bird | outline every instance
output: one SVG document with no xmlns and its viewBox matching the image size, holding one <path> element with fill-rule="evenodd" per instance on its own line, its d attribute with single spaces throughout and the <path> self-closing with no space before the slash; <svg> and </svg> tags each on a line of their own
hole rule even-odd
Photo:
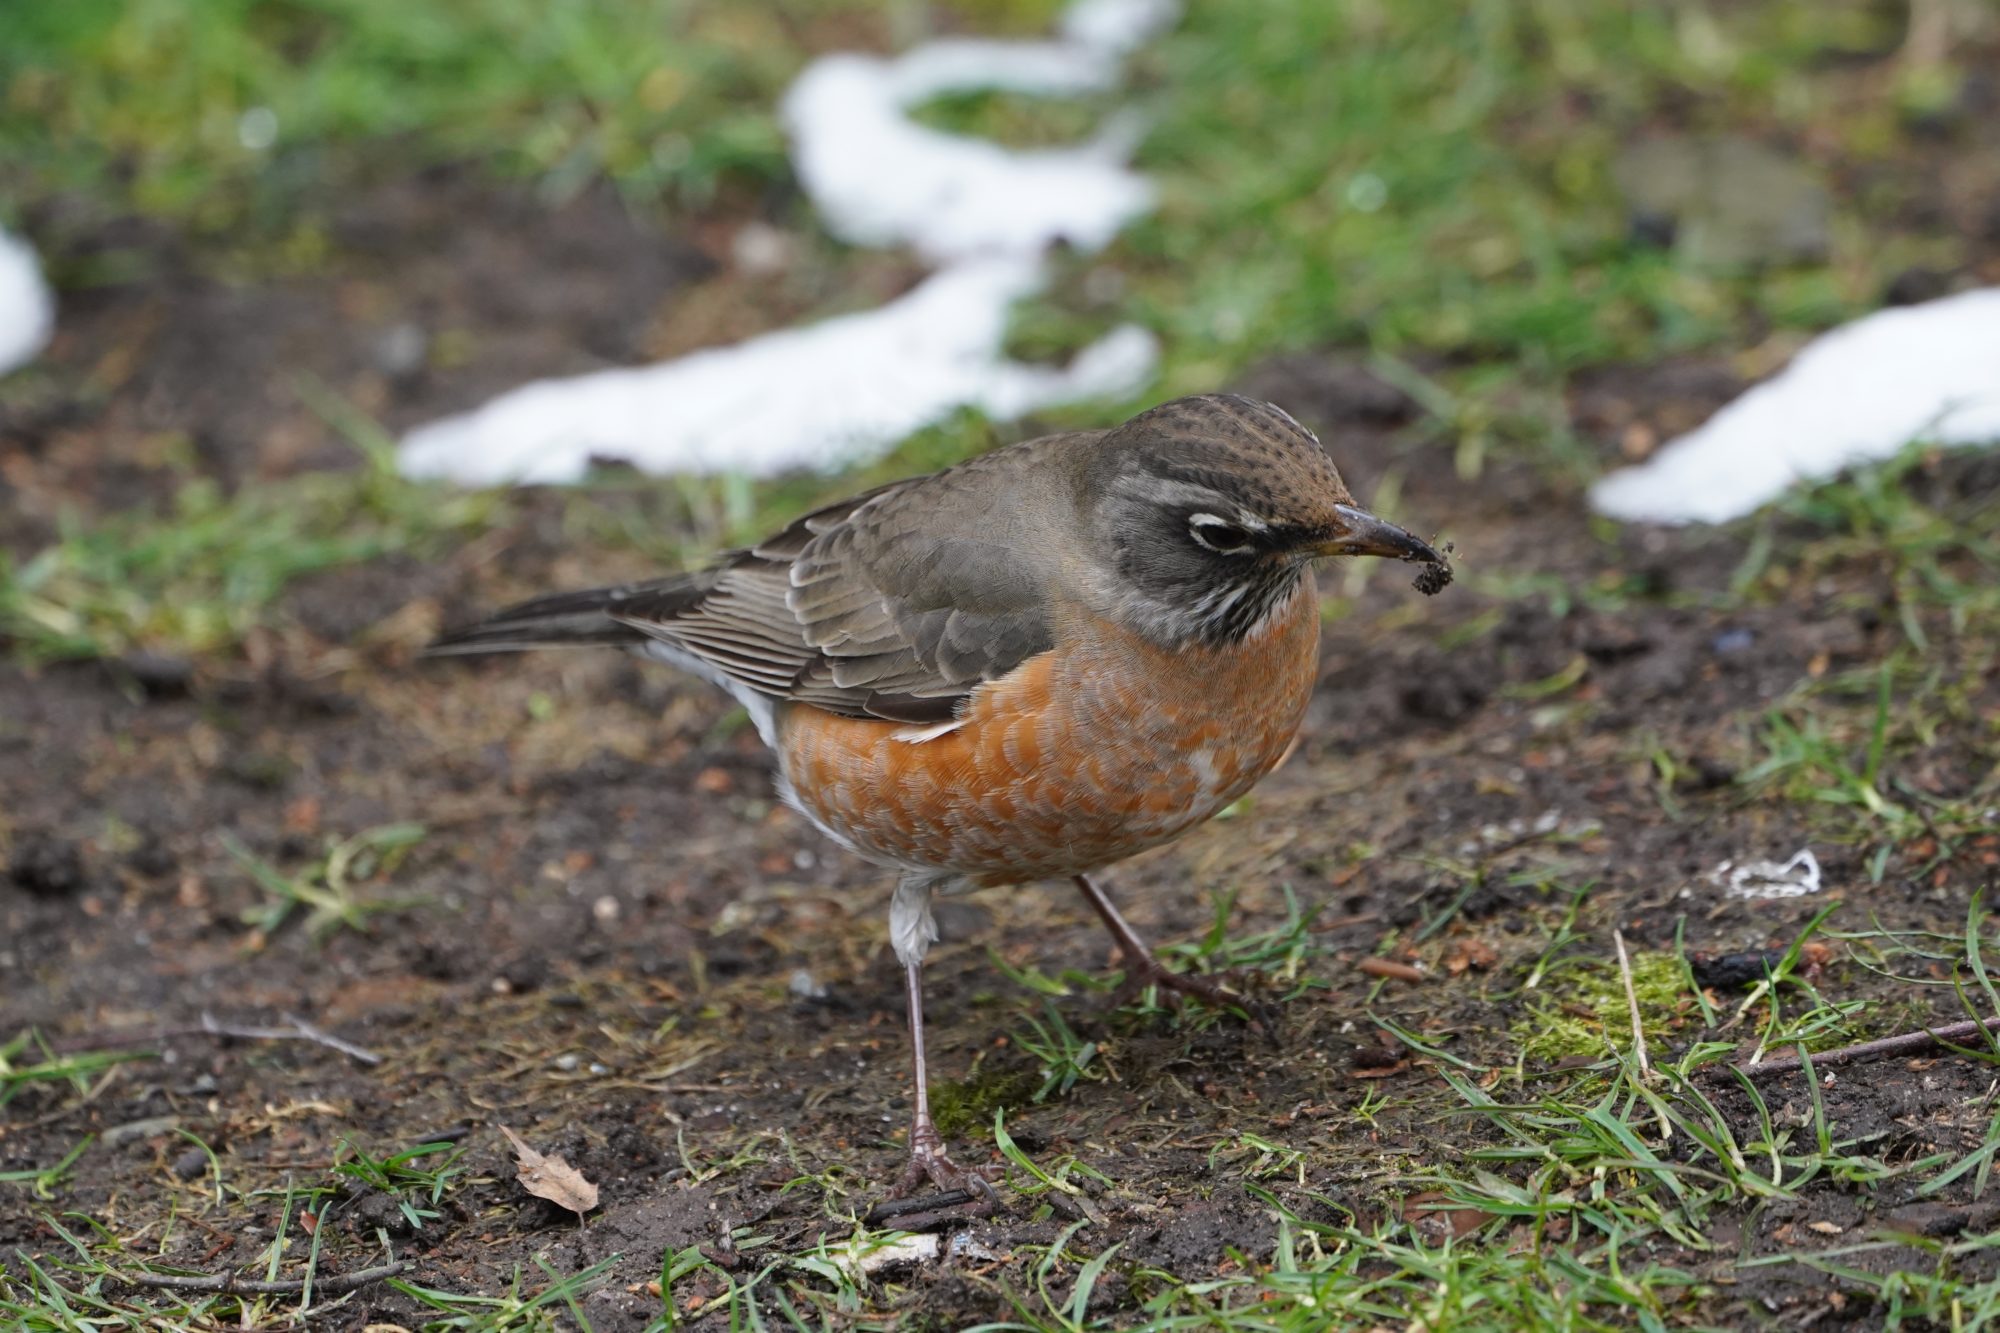
<svg viewBox="0 0 2000 1333">
<path fill-rule="evenodd" d="M 432 653 L 460 654 L 568 646 L 617 646 L 711 682 L 736 700 L 773 753 L 780 796 L 835 843 L 895 874 L 888 938 L 904 972 L 914 1083 L 907 1159 L 894 1186 L 904 1193 L 924 1185 L 991 1197 L 982 1172 L 954 1163 L 929 1111 L 921 967 L 938 934 L 932 908 L 937 893 L 1070 878 L 1117 943 L 1127 985 L 1152 985 L 1224 1006 L 1238 997 L 1210 979 L 1171 972 L 1128 923 L 1094 877 L 1102 868 L 1174 839 L 1232 804 L 1281 761 L 1293 744 L 1317 678 L 1320 618 L 1312 567 L 1319 558 L 1371 556 L 1422 564 L 1415 586 L 1429 595 L 1451 581 L 1448 553 L 1358 506 L 1321 441 L 1278 406 L 1232 394 L 1207 394 L 1168 400 L 1112 428 L 1033 438 L 824 506 L 697 571 L 526 601 L 439 639 Z"/>
</svg>

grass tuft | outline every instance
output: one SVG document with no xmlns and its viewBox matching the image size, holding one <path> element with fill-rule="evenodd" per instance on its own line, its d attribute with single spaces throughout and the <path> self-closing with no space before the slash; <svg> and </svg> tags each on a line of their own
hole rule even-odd
<svg viewBox="0 0 2000 1333">
<path fill-rule="evenodd" d="M 1627 996 L 1617 966 L 1598 959 L 1568 958 L 1553 965 L 1529 996 L 1524 1014 L 1512 1025 L 1510 1034 L 1522 1058 L 1531 1066 L 1547 1066 L 1569 1059 L 1626 1050 L 1632 1042 Z M 1646 1033 L 1656 1040 L 1685 1028 L 1697 1012 L 1680 958 L 1664 953 L 1636 953 L 1632 958 L 1633 985 Z"/>
<path fill-rule="evenodd" d="M 501 495 L 410 483 L 395 473 L 392 443 L 362 422 L 363 465 L 355 470 L 309 473 L 227 494 L 207 479 L 186 480 L 163 512 L 126 514 L 87 524 L 65 519 L 57 542 L 18 565 L 0 552 L 0 637 L 28 662 L 116 658 L 137 653 L 190 657 L 236 654 L 253 631 L 267 623 L 273 604 L 287 585 L 308 574 L 395 554 L 432 556 L 504 519 L 509 506 Z"/>
<path fill-rule="evenodd" d="M 405 857 L 427 835 L 424 827 L 410 822 L 378 826 L 344 839 L 329 839 L 324 857 L 289 876 L 257 856 L 226 832 L 220 836 L 225 850 L 248 871 L 266 900 L 244 912 L 244 920 L 262 937 L 269 937 L 297 911 L 304 910 L 306 931 L 316 942 L 343 928 L 365 933 L 371 916 L 421 905 L 423 899 L 366 897 L 360 892 L 365 884 L 390 877 Z"/>
</svg>

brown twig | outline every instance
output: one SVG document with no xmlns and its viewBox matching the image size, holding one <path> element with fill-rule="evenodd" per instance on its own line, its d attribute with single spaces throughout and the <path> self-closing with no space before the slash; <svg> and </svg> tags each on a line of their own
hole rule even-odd
<svg viewBox="0 0 2000 1333">
<path fill-rule="evenodd" d="M 209 1034 L 249 1040 L 305 1040 L 326 1046 L 367 1065 L 379 1065 L 383 1059 L 380 1055 L 326 1032 L 301 1018 L 289 1013 L 281 1015 L 287 1027 L 240 1027 L 221 1024 L 205 1011 L 202 1017 L 201 1030 Z"/>
<path fill-rule="evenodd" d="M 255 1027 L 224 1024 L 205 1012 L 199 1026 L 164 1028 L 122 1033 L 91 1033 L 49 1039 L 44 1043 L 50 1052 L 59 1055 L 71 1055 L 123 1046 L 154 1046 L 179 1037 L 206 1036 L 245 1040 L 303 1040 L 326 1046 L 367 1065 L 381 1064 L 381 1055 L 325 1031 L 291 1014 L 282 1015 L 287 1027 Z M 147 1051 L 139 1058 L 157 1058 L 157 1052 Z"/>
<path fill-rule="evenodd" d="M 1367 975 L 1419 984 L 1427 979 L 1426 974 L 1419 968 L 1409 964 L 1386 958 L 1372 956 L 1361 960 L 1356 965 L 1357 969 Z"/>
<path fill-rule="evenodd" d="M 2000 1016 L 1980 1021 L 1966 1021 L 1934 1029 L 1925 1029 L 1811 1054 L 1810 1058 L 1814 1067 L 1849 1064 L 1920 1053 L 1941 1045 L 1960 1043 L 2000 1027 Z M 1804 1068 L 1804 1058 L 1795 1053 L 1756 1063 L 1733 1066 L 1744 1073 L 1753 1076 L 1793 1072 Z"/>
<path fill-rule="evenodd" d="M 886 1220 L 916 1213 L 929 1215 L 975 1202 L 980 1196 L 968 1189 L 955 1189 L 933 1195 L 885 1201 L 874 1206 L 864 1219 L 867 1225 L 877 1225 Z"/>
<path fill-rule="evenodd" d="M 172 1275 L 147 1273 L 121 1275 L 121 1280 L 135 1286 L 186 1291 L 258 1295 L 296 1295 L 304 1292 L 308 1280 L 303 1278 L 277 1281 L 248 1279 L 233 1273 L 206 1275 Z M 341 1294 L 398 1275 L 411 1267 L 410 1261 L 395 1261 L 377 1267 L 347 1274 L 313 1278 L 310 1285 L 316 1294 Z"/>
</svg>

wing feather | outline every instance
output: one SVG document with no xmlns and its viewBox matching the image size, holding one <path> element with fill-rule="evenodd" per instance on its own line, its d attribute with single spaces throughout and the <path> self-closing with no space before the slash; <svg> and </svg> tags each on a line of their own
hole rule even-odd
<svg viewBox="0 0 2000 1333">
<path fill-rule="evenodd" d="M 898 482 L 811 513 L 755 546 L 726 556 L 700 579 L 701 595 L 691 597 L 683 580 L 651 597 L 629 590 L 609 612 L 627 630 L 674 644 L 755 690 L 845 714 L 925 724 L 948 720 L 971 690 L 1053 646 L 1046 595 L 1055 557 L 1051 507 L 1062 503 L 1060 486 L 1023 487 L 1021 479 L 1050 475 L 1014 454 L 1027 449 L 1054 453 L 1090 443 L 1094 433 L 1047 437 L 926 477 Z M 1006 541 L 976 535 L 1004 532 Z"/>
</svg>

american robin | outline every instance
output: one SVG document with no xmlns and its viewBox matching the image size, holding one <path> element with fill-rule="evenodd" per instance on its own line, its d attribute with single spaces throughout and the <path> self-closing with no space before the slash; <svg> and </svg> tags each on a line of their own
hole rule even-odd
<svg viewBox="0 0 2000 1333">
<path fill-rule="evenodd" d="M 949 1160 L 927 1105 L 920 967 L 937 934 L 930 906 L 935 892 L 1070 876 L 1116 940 L 1131 983 L 1153 984 L 1223 1004 L 1234 997 L 1210 981 L 1169 972 L 1128 924 L 1088 873 L 1174 838 L 1234 802 L 1284 757 L 1315 685 L 1320 623 L 1311 565 L 1316 557 L 1370 555 L 1423 563 L 1417 586 L 1432 593 L 1450 579 L 1445 557 L 1419 538 L 1357 507 L 1319 441 L 1276 406 L 1240 397 L 1211 394 L 1166 402 L 1110 430 L 1043 436 L 824 507 L 699 572 L 529 601 L 440 641 L 437 652 L 460 653 L 570 645 L 618 645 L 712 681 L 737 699 L 776 754 L 782 797 L 837 843 L 898 873 L 889 936 L 905 971 L 916 1090 L 903 1190 L 926 1178 L 950 1190 L 979 1184 Z"/>
</svg>

